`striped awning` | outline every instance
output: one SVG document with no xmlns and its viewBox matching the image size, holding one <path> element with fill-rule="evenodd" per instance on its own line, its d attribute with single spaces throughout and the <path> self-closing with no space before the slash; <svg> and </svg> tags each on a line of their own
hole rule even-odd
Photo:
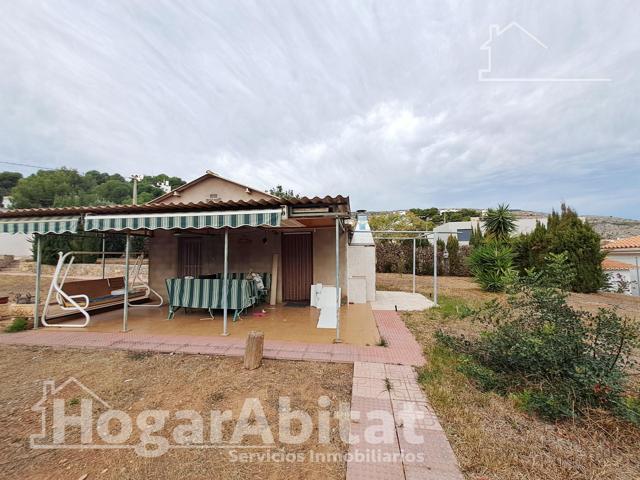
<svg viewBox="0 0 640 480">
<path fill-rule="evenodd" d="M 162 229 L 168 230 L 173 229 L 236 228 L 245 226 L 256 227 L 262 226 L 275 227 L 281 226 L 282 209 L 272 209 L 268 210 L 240 211 L 205 212 L 141 214 L 117 215 L 86 215 L 84 231 L 136 230 L 145 229 L 149 230 Z"/>
<path fill-rule="evenodd" d="M 29 217 L 7 218 L 0 218 L 0 233 L 17 233 L 32 234 L 37 233 L 41 234 L 54 233 L 76 233 L 80 216 L 68 217 Z"/>
</svg>

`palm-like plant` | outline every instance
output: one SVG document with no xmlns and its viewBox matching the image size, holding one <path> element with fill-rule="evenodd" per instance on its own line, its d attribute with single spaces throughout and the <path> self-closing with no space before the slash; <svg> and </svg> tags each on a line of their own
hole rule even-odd
<svg viewBox="0 0 640 480">
<path fill-rule="evenodd" d="M 501 204 L 495 209 L 489 209 L 486 216 L 483 220 L 483 224 L 487 235 L 492 237 L 499 241 L 506 241 L 516 229 L 516 217 L 509 209 L 509 204 Z"/>
<path fill-rule="evenodd" d="M 513 267 L 513 252 L 509 246 L 493 241 L 480 245 L 474 249 L 469 258 L 469 264 L 470 270 L 476 281 L 480 285 L 483 290 L 493 292 L 502 292 L 513 279 L 516 273 Z"/>
</svg>

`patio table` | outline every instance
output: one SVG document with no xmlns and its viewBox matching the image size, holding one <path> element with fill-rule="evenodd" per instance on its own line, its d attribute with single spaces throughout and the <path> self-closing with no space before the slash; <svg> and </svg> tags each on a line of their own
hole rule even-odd
<svg viewBox="0 0 640 480">
<path fill-rule="evenodd" d="M 181 307 L 207 309 L 213 318 L 212 310 L 223 309 L 223 279 L 167 278 L 166 283 L 169 300 L 169 311 L 168 318 L 172 319 L 176 311 Z M 228 279 L 227 309 L 234 310 L 233 321 L 237 320 L 242 311 L 252 306 L 256 300 L 252 292 L 251 281 L 244 279 Z"/>
</svg>

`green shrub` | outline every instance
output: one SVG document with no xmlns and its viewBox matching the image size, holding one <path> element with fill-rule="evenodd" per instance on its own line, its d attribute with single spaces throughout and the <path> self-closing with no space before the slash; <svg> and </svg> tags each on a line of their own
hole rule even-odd
<svg viewBox="0 0 640 480">
<path fill-rule="evenodd" d="M 28 320 L 23 317 L 16 317 L 9 326 L 5 327 L 5 331 L 10 333 L 15 332 L 23 331 L 28 329 Z"/>
<path fill-rule="evenodd" d="M 512 280 L 515 274 L 515 270 L 513 267 L 513 253 L 510 247 L 506 245 L 491 241 L 473 249 L 469 257 L 469 264 L 470 270 L 476 281 L 484 290 L 492 292 L 498 292 L 503 291 Z"/>
<path fill-rule="evenodd" d="M 487 391 L 505 392 L 508 387 L 508 382 L 505 378 L 494 371 L 478 363 L 469 356 L 463 356 L 460 363 L 456 369 L 474 381 L 482 390 Z"/>
<path fill-rule="evenodd" d="M 481 229 L 479 225 L 478 224 L 477 228 L 472 226 L 471 235 L 469 242 L 470 246 L 473 247 L 478 247 L 483 243 L 484 239 L 484 237 Z"/>
<path fill-rule="evenodd" d="M 511 394 L 510 397 L 515 403 L 518 408 L 530 414 L 536 414 L 540 417 L 547 420 L 556 420 L 566 418 L 571 418 L 575 416 L 575 412 L 568 397 L 551 393 L 546 393 L 543 391 L 537 391 L 530 389 L 526 389 L 520 392 Z"/>
<path fill-rule="evenodd" d="M 474 319 L 485 324 L 488 329 L 477 339 L 469 340 L 463 337 L 452 337 L 441 332 L 435 337 L 440 344 L 469 356 L 470 360 L 462 364 L 461 370 L 483 388 L 494 390 L 500 393 L 511 392 L 518 405 L 526 411 L 533 412 L 547 419 L 559 419 L 573 416 L 593 407 L 608 409 L 627 418 L 634 418 L 638 405 L 623 397 L 628 376 L 627 371 L 632 362 L 632 351 L 639 343 L 640 336 L 637 325 L 629 319 L 622 318 L 613 310 L 601 309 L 595 314 L 574 309 L 567 304 L 567 294 L 561 287 L 566 284 L 561 281 L 564 276 L 571 280 L 571 268 L 565 255 L 550 255 L 542 272 L 530 270 L 528 275 L 519 278 L 512 284 L 508 303 L 491 302 L 474 315 Z"/>
<path fill-rule="evenodd" d="M 627 396 L 620 399 L 615 408 L 616 413 L 621 417 L 628 421 L 640 426 L 640 398 Z"/>
</svg>

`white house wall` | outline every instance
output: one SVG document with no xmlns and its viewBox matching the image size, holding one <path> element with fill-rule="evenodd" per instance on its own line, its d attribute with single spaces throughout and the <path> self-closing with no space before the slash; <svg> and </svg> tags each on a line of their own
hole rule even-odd
<svg viewBox="0 0 640 480">
<path fill-rule="evenodd" d="M 28 234 L 16 233 L 17 234 L 7 233 L 0 233 L 0 255 L 12 255 L 16 257 L 30 257 L 32 254 L 32 244 L 30 240 L 32 236 Z"/>
</svg>

